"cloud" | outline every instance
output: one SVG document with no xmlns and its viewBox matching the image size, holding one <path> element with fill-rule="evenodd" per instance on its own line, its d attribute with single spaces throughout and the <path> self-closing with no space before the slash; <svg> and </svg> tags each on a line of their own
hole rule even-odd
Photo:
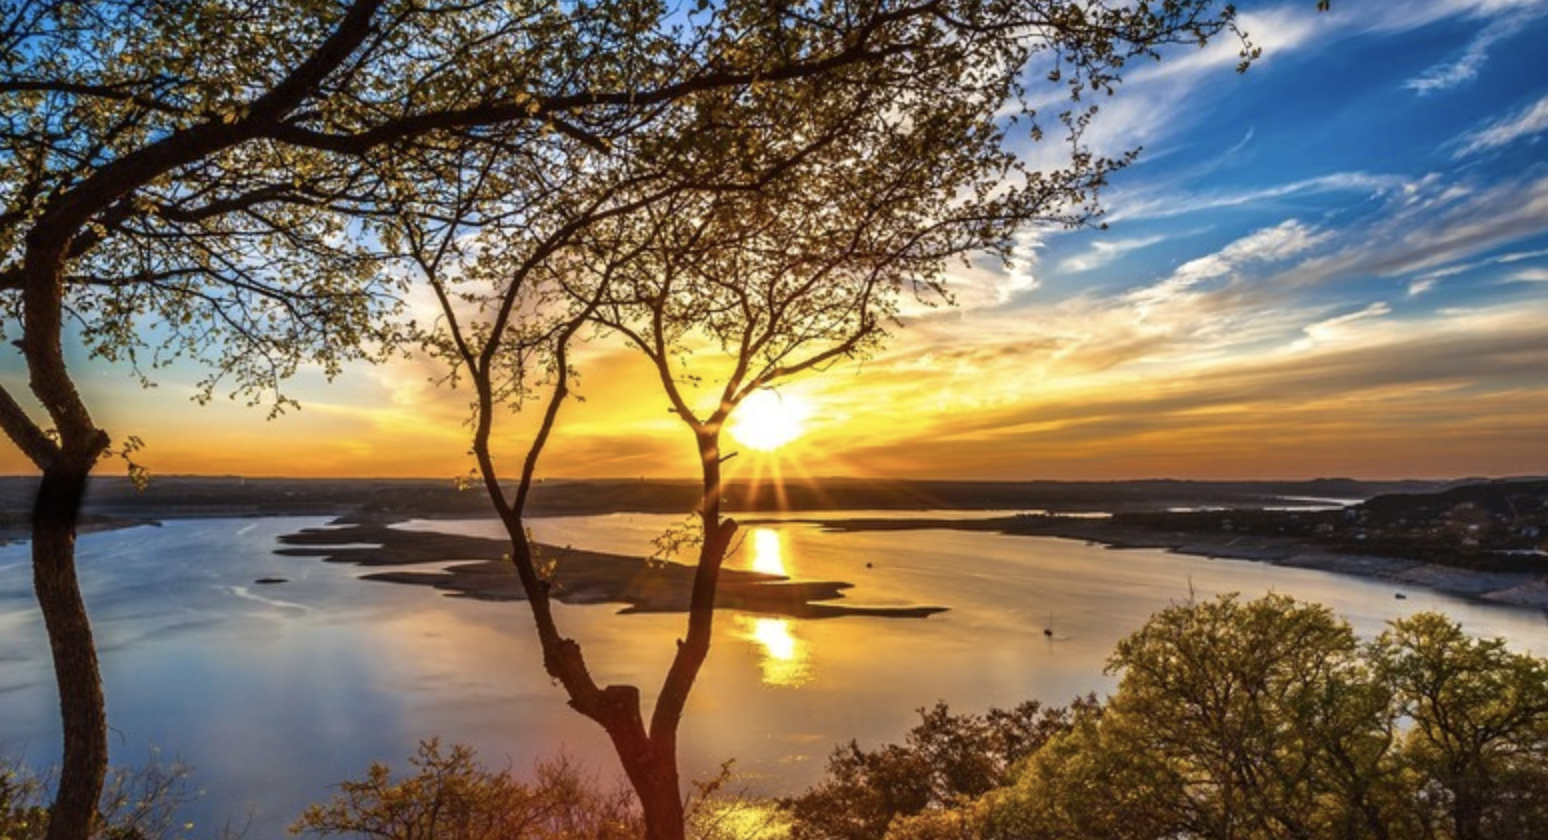
<svg viewBox="0 0 1548 840">
<path fill-rule="evenodd" d="M 1304 350 L 1319 344 L 1343 342 L 1366 322 L 1381 318 L 1391 313 L 1391 308 L 1387 303 L 1378 301 L 1370 304 L 1361 310 L 1327 319 L 1304 327 L 1305 338 L 1292 345 L 1297 350 Z"/>
<path fill-rule="evenodd" d="M 1207 211 L 1253 205 L 1296 196 L 1343 192 L 1352 192 L 1378 196 L 1410 187 L 1413 180 L 1400 176 L 1353 171 L 1333 173 L 1287 183 L 1241 190 L 1191 194 L 1182 193 L 1173 185 L 1159 185 L 1147 194 L 1115 198 L 1108 218 L 1114 221 L 1132 219 L 1161 219 Z"/>
<path fill-rule="evenodd" d="M 1433 66 L 1408 81 L 1404 86 L 1422 96 L 1455 88 L 1475 79 L 1488 59 L 1494 45 L 1519 31 L 1527 15 L 1507 15 L 1496 19 L 1482 29 L 1468 44 L 1461 54 L 1451 61 Z"/>
<path fill-rule="evenodd" d="M 1507 280 L 1511 282 L 1530 283 L 1548 283 L 1548 268 L 1542 267 L 1536 267 L 1523 269 L 1508 276 Z"/>
<path fill-rule="evenodd" d="M 1164 241 L 1165 237 L 1158 235 L 1125 239 L 1096 240 L 1085 253 L 1069 257 L 1060 263 L 1060 269 L 1065 272 L 1072 273 L 1084 272 L 1105 266 L 1133 252 Z"/>
<path fill-rule="evenodd" d="M 1415 277 L 1410 286 L 1410 295 L 1416 294 L 1415 287 L 1419 292 L 1428 291 L 1436 285 L 1439 280 L 1493 266 L 1512 264 L 1548 255 L 1548 248 L 1539 250 L 1511 252 L 1483 259 L 1457 263 L 1429 271 Z"/>
<path fill-rule="evenodd" d="M 1175 270 L 1173 274 L 1161 283 L 1129 294 L 1129 301 L 1142 307 L 1152 306 L 1181 294 L 1202 282 L 1231 275 L 1240 268 L 1253 265 L 1277 262 L 1302 254 L 1328 238 L 1328 234 L 1317 232 L 1295 219 L 1289 219 L 1275 226 L 1261 229 L 1230 243 L 1217 252 L 1188 261 Z"/>
<path fill-rule="evenodd" d="M 1497 19 L 1502 18 L 1526 19 L 1541 14 L 1548 6 L 1546 0 L 1410 0 L 1400 3 L 1361 4 L 1353 9 L 1340 10 L 1335 3 L 1334 13 L 1342 17 L 1347 12 L 1352 16 L 1347 19 L 1349 28 L 1355 32 L 1375 32 L 1395 34 L 1411 31 L 1451 18 Z"/>
<path fill-rule="evenodd" d="M 1548 256 L 1548 249 L 1539 249 L 1530 251 L 1508 253 L 1495 258 L 1498 263 L 1511 263 L 1544 256 Z"/>
<path fill-rule="evenodd" d="M 1224 390 L 1215 404 L 1198 401 L 1203 392 L 1132 389 L 1123 401 L 1081 401 L 1053 405 L 1019 425 L 993 425 L 969 431 L 946 425 L 939 436 L 923 436 L 906 447 L 875 446 L 862 439 L 842 453 L 846 461 L 887 474 L 947 478 L 966 472 L 1008 480 L 1034 478 L 1101 479 L 1120 477 L 1263 478 L 1353 474 L 1370 477 L 1459 476 L 1479 473 L 1514 474 L 1548 456 L 1538 417 L 1548 403 L 1544 389 L 1492 392 L 1461 397 L 1454 388 L 1356 388 L 1278 402 L 1234 402 Z M 1437 450 L 1435 440 L 1450 442 Z"/>
<path fill-rule="evenodd" d="M 1052 355 L 1047 347 L 1022 347 L 998 355 L 987 345 L 963 346 L 964 355 L 937 354 L 929 364 L 898 371 L 881 361 L 864 372 L 870 401 L 851 408 L 855 427 L 872 431 L 832 440 L 847 462 L 897 474 L 947 474 L 952 471 L 1001 476 L 1197 475 L 1238 468 L 1246 475 L 1289 475 L 1303 470 L 1387 474 L 1464 472 L 1486 459 L 1504 469 L 1548 449 L 1540 435 L 1540 413 L 1548 408 L 1548 390 L 1540 374 L 1548 363 L 1548 339 L 1540 328 L 1548 303 L 1449 310 L 1398 321 L 1384 303 L 1314 319 L 1298 329 L 1319 339 L 1297 349 L 1285 343 L 1276 351 L 1158 358 L 1163 343 L 1141 348 L 1099 376 L 1034 362 Z M 915 388 L 943 396 L 935 402 L 915 402 L 906 425 L 876 406 L 902 404 L 902 394 Z M 1444 438 L 1473 451 L 1439 466 L 1424 442 Z M 900 345 L 896 360 L 911 358 Z"/>
<path fill-rule="evenodd" d="M 1505 146 L 1523 138 L 1532 137 L 1548 130 L 1548 94 L 1534 103 L 1478 129 L 1464 134 L 1455 141 L 1458 147 L 1452 157 L 1458 159 Z"/>
<path fill-rule="evenodd" d="M 1339 249 L 1294 266 L 1292 274 L 1282 278 L 1286 283 L 1303 288 L 1335 280 L 1365 277 L 1395 277 L 1417 274 L 1419 279 L 1449 277 L 1489 263 L 1478 256 L 1493 248 L 1540 234 L 1548 222 L 1548 175 L 1529 182 L 1511 178 L 1486 188 L 1461 190 L 1438 179 L 1426 179 L 1420 195 L 1379 208 L 1372 222 L 1346 225 L 1338 230 Z"/>
</svg>

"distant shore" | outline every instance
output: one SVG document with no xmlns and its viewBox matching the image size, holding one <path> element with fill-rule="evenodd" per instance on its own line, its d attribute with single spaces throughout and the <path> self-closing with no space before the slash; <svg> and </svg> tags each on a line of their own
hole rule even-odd
<svg viewBox="0 0 1548 840">
<path fill-rule="evenodd" d="M 1428 588 L 1443 593 L 1502 604 L 1548 611 L 1548 579 L 1536 572 L 1482 571 L 1409 559 L 1331 551 L 1294 538 L 1177 531 L 1162 532 L 1102 518 L 1048 516 L 971 519 L 805 519 L 833 531 L 857 531 L 946 529 L 1081 540 L 1115 549 L 1160 549 L 1191 556 L 1260 562 L 1392 581 L 1397 596 L 1403 586 Z"/>
<path fill-rule="evenodd" d="M 1416 586 L 1497 603 L 1548 610 L 1548 478 L 1366 482 L 1344 479 L 1281 482 L 1225 481 L 998 482 L 819 479 L 788 482 L 774 493 L 767 484 L 730 482 L 724 487 L 726 510 L 746 523 L 765 513 L 802 516 L 833 530 L 951 529 L 1084 540 L 1116 548 L 1157 548 L 1197 556 L 1266 562 L 1391 581 L 1395 587 Z M 340 530 L 301 538 L 284 551 L 373 566 L 409 562 L 472 560 L 432 573 L 387 568 L 372 577 L 430 585 L 476 598 L 518 598 L 521 590 L 500 559 L 503 545 L 427 541 L 384 526 L 396 520 L 487 517 L 489 500 L 480 492 L 458 492 L 449 482 L 424 480 L 312 479 L 159 476 L 144 493 L 123 479 L 95 478 L 79 527 L 84 532 L 196 517 L 329 516 L 360 527 L 379 526 L 374 554 L 338 544 Z M 565 554 L 555 596 L 571 602 L 610 601 L 638 610 L 683 609 L 692 569 L 684 566 L 572 550 Z M 680 514 L 692 508 L 700 491 L 695 482 L 640 480 L 544 482 L 536 487 L 529 516 L 550 517 L 626 512 Z M 871 614 L 865 609 L 825 602 L 840 598 L 848 583 L 759 580 L 728 572 L 722 578 L 722 604 L 796 616 Z M 26 540 L 35 478 L 0 477 L 0 540 Z M 843 511 L 892 510 L 894 518 L 862 519 Z M 960 518 L 971 510 L 983 517 Z"/>
</svg>

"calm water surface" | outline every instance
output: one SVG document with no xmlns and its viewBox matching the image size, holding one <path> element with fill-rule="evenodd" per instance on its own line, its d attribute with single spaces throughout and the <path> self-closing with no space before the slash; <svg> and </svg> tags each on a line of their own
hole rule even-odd
<svg viewBox="0 0 1548 840">
<path fill-rule="evenodd" d="M 249 838 L 277 837 L 306 804 L 327 797 L 330 783 L 359 775 L 372 759 L 400 766 L 423 737 L 472 744 L 487 765 L 525 771 L 536 758 L 567 752 L 609 779 L 618 774 L 601 731 L 566 708 L 561 691 L 544 678 L 525 605 L 449 598 L 427 588 L 358 581 L 362 569 L 274 555 L 277 536 L 324 523 L 315 518 L 189 520 L 82 537 L 80 564 L 101 647 L 115 764 L 141 764 L 153 748 L 191 764 L 204 796 L 188 813 L 202 827 L 251 824 Z M 714 649 L 689 705 L 681 753 L 688 776 L 706 777 L 731 757 L 749 789 L 772 794 L 797 791 L 817 778 L 832 747 L 853 737 L 866 745 L 897 739 L 916 721 L 916 709 L 942 699 L 963 712 L 1035 698 L 1056 704 L 1115 683 L 1102 667 L 1115 642 L 1169 603 L 1231 591 L 1254 597 L 1271 591 L 1327 604 L 1368 636 L 1392 618 L 1424 609 L 1443 609 L 1476 634 L 1507 637 L 1520 650 L 1548 651 L 1548 625 L 1540 612 L 1485 605 L 1407 587 L 1400 601 L 1392 584 L 1256 563 L 1195 558 L 1151 550 L 1109 550 L 1075 541 L 944 531 L 832 533 L 794 522 L 747 528 L 732 564 L 799 577 L 853 581 L 848 600 L 875 605 L 933 604 L 951 609 L 925 620 L 854 618 L 803 621 L 721 612 Z M 0 751 L 42 766 L 57 761 L 58 723 L 45 639 L 32 597 L 26 545 L 0 547 Z M 682 615 L 619 615 L 606 605 L 557 608 L 564 631 L 582 641 L 599 681 L 635 683 L 651 695 L 682 632 Z M 538 539 L 595 550 L 640 553 L 675 517 L 617 514 L 535 522 Z M 499 535 L 495 522 L 411 522 L 405 526 Z M 276 586 L 253 583 L 267 575 L 289 580 Z"/>
</svg>

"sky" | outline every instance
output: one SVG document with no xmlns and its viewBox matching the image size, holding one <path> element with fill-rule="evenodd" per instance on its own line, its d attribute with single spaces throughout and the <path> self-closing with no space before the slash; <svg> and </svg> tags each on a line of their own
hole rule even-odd
<svg viewBox="0 0 1548 840">
<path fill-rule="evenodd" d="M 954 273 L 955 307 L 912 308 L 882 352 L 790 383 L 779 393 L 807 410 L 804 435 L 770 454 L 747 451 L 729 463 L 737 474 L 1017 480 L 1175 477 L 1196 479 L 1423 478 L 1548 474 L 1548 28 L 1548 0 L 1407 0 L 1398 4 L 1336 0 L 1328 14 L 1298 2 L 1239 2 L 1243 26 L 1265 54 L 1245 75 L 1235 74 L 1236 48 L 1227 42 L 1131 69 L 1089 138 L 1099 152 L 1143 147 L 1139 162 L 1115 176 L 1103 197 L 1107 228 L 1026 232 L 1013 267 L 977 263 Z M 435 386 L 428 362 L 413 360 L 351 368 L 331 383 L 309 370 L 291 388 L 304 407 L 273 420 L 239 402 L 197 406 L 190 398 L 198 373 L 171 371 L 147 392 L 122 368 L 86 363 L 76 369 L 102 426 L 145 440 L 139 459 L 156 473 L 449 477 L 468 473 L 467 394 Z M 541 470 L 550 477 L 685 477 L 694 474 L 692 439 L 651 387 L 652 373 L 622 348 L 595 347 L 586 356 L 580 390 L 587 401 L 568 408 Z M 0 454 L 0 472 L 30 472 L 8 444 Z"/>
</svg>

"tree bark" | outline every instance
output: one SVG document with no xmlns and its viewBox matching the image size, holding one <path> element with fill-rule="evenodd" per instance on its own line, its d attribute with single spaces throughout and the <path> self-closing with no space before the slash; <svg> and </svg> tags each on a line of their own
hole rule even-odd
<svg viewBox="0 0 1548 840">
<path fill-rule="evenodd" d="M 63 735 L 63 750 L 58 789 L 48 825 L 47 840 L 86 840 L 94 822 L 108 762 L 108 749 L 105 704 L 92 628 L 79 588 L 75 560 L 76 520 L 95 453 L 87 459 L 63 455 L 44 471 L 34 506 L 32 555 L 36 596 L 45 621 L 58 689 Z"/>
</svg>

